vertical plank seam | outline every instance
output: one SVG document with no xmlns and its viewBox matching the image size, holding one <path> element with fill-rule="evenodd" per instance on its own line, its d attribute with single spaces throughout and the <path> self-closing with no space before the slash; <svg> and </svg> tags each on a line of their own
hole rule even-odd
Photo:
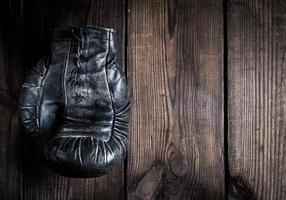
<svg viewBox="0 0 286 200">
<path fill-rule="evenodd" d="M 227 21 L 228 15 L 228 11 L 227 13 L 228 7 L 228 0 L 223 0 L 223 109 L 224 115 L 223 119 L 224 123 L 224 165 L 225 175 L 224 173 L 225 181 L 225 199 L 228 200 L 229 186 L 230 173 L 229 170 L 228 149 L 228 98 L 228 94 L 229 96 L 228 89 L 228 23 L 228 19 Z"/>
</svg>

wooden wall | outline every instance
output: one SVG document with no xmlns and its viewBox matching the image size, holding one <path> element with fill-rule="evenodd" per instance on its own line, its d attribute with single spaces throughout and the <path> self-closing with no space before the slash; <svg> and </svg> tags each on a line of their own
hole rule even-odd
<svg viewBox="0 0 286 200">
<path fill-rule="evenodd" d="M 286 199 L 286 169 L 285 165 L 286 141 L 286 75 L 285 69 L 286 29 L 286 2 L 281 0 L 88 0 L 0 0 L 0 134 L 2 142 L 0 146 L 0 200 L 113 200 L 130 199 L 134 200 L 229 199 L 249 199 L 282 200 Z M 44 162 L 40 148 L 42 141 L 26 138 L 17 121 L 17 105 L 19 90 L 28 71 L 37 60 L 49 51 L 50 38 L 53 28 L 61 26 L 79 26 L 85 24 L 115 28 L 118 32 L 119 62 L 126 72 L 130 89 L 132 105 L 130 123 L 128 155 L 124 163 L 106 176 L 90 179 L 75 179 L 62 177 L 49 170 Z"/>
<path fill-rule="evenodd" d="M 130 148 L 127 169 L 127 187 L 129 199 L 154 199 L 156 194 L 161 199 L 224 199 L 224 170 L 223 147 L 224 130 L 223 125 L 223 14 L 223 6 L 222 1 L 199 0 L 195 1 L 144 1 L 128 0 L 128 71 L 132 94 L 132 114 L 130 132 Z M 145 172 L 151 173 L 144 178 L 137 183 Z"/>
<path fill-rule="evenodd" d="M 286 167 L 285 163 L 286 149 L 286 62 L 286 1 L 274 0 L 270 1 L 266 0 L 253 1 L 245 0 L 230 0 L 228 3 L 228 11 L 227 15 L 228 27 L 228 103 L 228 122 L 229 126 L 228 133 L 228 144 L 229 152 L 228 156 L 231 181 L 234 185 L 240 185 L 242 191 L 238 194 L 241 198 L 258 199 L 281 200 L 286 199 Z"/>
</svg>

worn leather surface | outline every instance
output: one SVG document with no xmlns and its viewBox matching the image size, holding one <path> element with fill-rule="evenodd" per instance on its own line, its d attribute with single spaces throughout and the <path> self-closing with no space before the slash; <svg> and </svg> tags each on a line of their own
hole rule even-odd
<svg viewBox="0 0 286 200">
<path fill-rule="evenodd" d="M 19 117 L 25 131 L 30 136 L 52 134 L 45 147 L 45 156 L 51 168 L 64 176 L 77 177 L 96 177 L 107 173 L 125 157 L 127 144 L 129 101 L 126 79 L 121 68 L 116 62 L 116 35 L 115 30 L 97 27 L 85 26 L 84 27 L 55 29 L 53 36 L 50 55 L 40 60 L 28 75 L 21 91 L 19 106 Z"/>
</svg>

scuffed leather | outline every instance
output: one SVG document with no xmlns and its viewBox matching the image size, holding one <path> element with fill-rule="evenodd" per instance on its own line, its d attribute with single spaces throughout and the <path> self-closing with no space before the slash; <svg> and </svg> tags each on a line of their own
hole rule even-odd
<svg viewBox="0 0 286 200">
<path fill-rule="evenodd" d="M 96 177 L 107 173 L 125 157 L 127 145 L 129 99 L 125 76 L 121 68 L 116 62 L 116 35 L 113 29 L 85 26 L 78 28 L 70 28 L 56 29 L 52 39 L 51 54 L 47 57 L 40 60 L 28 75 L 22 88 L 19 105 L 19 117 L 25 131 L 29 136 L 45 135 L 49 133 L 53 135 L 45 147 L 45 156 L 51 168 L 62 175 L 72 177 Z"/>
</svg>

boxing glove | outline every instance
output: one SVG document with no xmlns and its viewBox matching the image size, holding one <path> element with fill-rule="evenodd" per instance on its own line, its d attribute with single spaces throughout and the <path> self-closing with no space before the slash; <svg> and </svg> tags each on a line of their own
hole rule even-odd
<svg viewBox="0 0 286 200">
<path fill-rule="evenodd" d="M 40 60 L 29 73 L 22 88 L 19 103 L 19 118 L 25 132 L 32 137 L 49 134 L 50 136 L 44 147 L 46 160 L 52 169 L 62 175 L 70 177 L 97 177 L 105 174 L 112 170 L 126 155 L 128 126 L 129 99 L 125 76 L 121 68 L 116 62 L 116 32 L 112 29 L 88 26 L 76 28 L 66 28 L 56 29 L 53 34 L 50 55 Z"/>
</svg>

